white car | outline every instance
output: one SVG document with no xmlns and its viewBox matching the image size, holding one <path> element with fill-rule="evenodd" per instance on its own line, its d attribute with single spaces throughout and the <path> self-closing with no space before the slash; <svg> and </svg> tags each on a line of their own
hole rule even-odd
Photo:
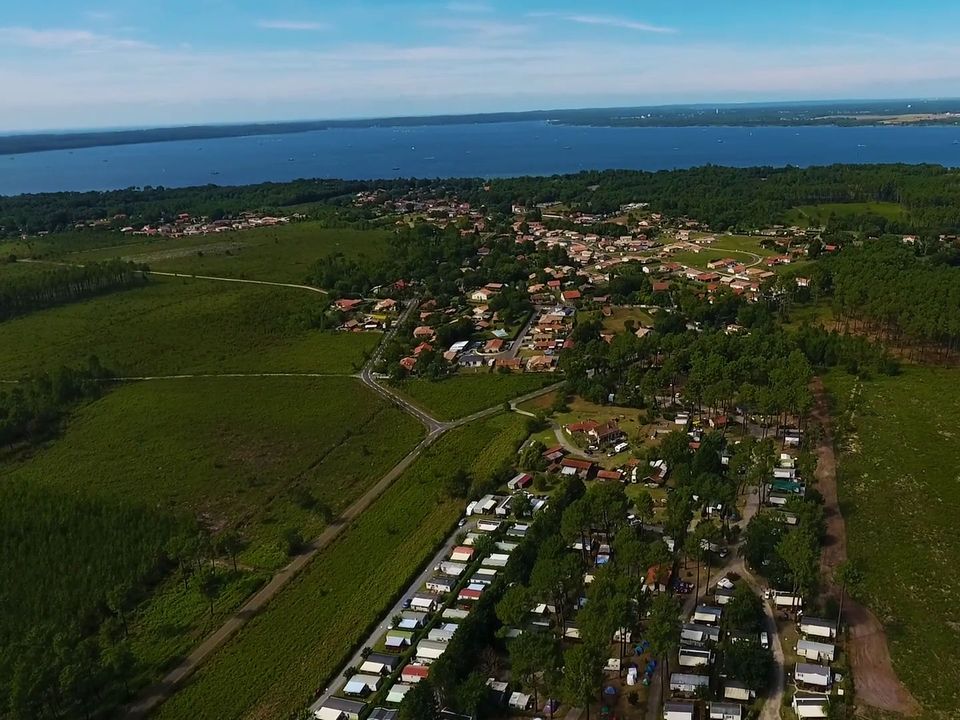
<svg viewBox="0 0 960 720">
<path fill-rule="evenodd" d="M 769 637 L 767 632 L 761 632 L 759 636 L 760 643 L 761 647 L 765 649 L 769 649 Z"/>
</svg>

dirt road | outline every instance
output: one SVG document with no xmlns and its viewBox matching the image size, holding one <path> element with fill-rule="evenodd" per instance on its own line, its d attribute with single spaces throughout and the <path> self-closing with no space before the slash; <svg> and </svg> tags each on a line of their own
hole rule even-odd
<svg viewBox="0 0 960 720">
<path fill-rule="evenodd" d="M 920 705 L 898 678 L 893 668 L 886 635 L 881 623 L 869 609 L 847 597 L 844 602 L 843 619 L 848 629 L 847 653 L 853 674 L 857 702 L 889 712 L 912 716 L 920 714 Z M 824 499 L 824 511 L 826 523 L 826 536 L 821 557 L 821 574 L 826 594 L 839 601 L 840 589 L 833 581 L 834 570 L 847 559 L 847 543 L 845 523 L 839 507 L 834 441 L 827 394 L 819 377 L 813 383 L 815 402 L 812 417 L 822 428 L 822 439 L 816 450 L 818 461 L 816 474 L 819 490 Z"/>
</svg>

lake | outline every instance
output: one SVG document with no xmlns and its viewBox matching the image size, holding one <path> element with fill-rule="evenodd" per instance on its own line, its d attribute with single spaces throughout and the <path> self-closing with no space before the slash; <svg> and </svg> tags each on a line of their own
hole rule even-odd
<svg viewBox="0 0 960 720">
<path fill-rule="evenodd" d="M 734 166 L 825 165 L 835 163 L 931 163 L 960 167 L 960 128 L 954 127 L 693 127 L 625 128 L 557 126 L 541 122 L 523 122 L 393 128 L 347 128 L 292 134 L 156 143 L 45 152 L 0 158 L 0 195 L 61 191 L 104 190 L 148 185 L 172 187 L 210 184 L 235 185 L 306 178 L 368 179 L 401 177 L 506 176 L 570 173 L 588 169 L 675 169 L 711 164 Z"/>
</svg>

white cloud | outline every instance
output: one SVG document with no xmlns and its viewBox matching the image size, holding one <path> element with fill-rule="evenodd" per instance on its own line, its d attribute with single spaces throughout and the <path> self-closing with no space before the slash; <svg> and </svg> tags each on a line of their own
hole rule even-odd
<svg viewBox="0 0 960 720">
<path fill-rule="evenodd" d="M 263 29 L 267 29 L 289 31 L 320 31 L 329 29 L 329 25 L 325 23 L 312 21 L 304 21 L 277 19 L 267 19 L 258 21 L 257 26 Z"/>
<path fill-rule="evenodd" d="M 467 0 L 453 0 L 447 4 L 447 9 L 452 12 L 456 13 L 471 14 L 477 14 L 490 13 L 494 10 L 489 4 L 482 2 L 471 2 Z"/>
<path fill-rule="evenodd" d="M 448 18 L 430 18 L 421 23 L 425 27 L 469 34 L 482 37 L 489 40 L 514 37 L 528 33 L 532 29 L 528 24 L 503 22 L 460 17 L 450 17 Z"/>
<path fill-rule="evenodd" d="M 621 17 L 598 15 L 585 15 L 579 14 L 571 15 L 552 12 L 537 12 L 528 14 L 529 17 L 549 18 L 555 18 L 570 22 L 584 25 L 603 26 L 657 34 L 671 34 L 677 32 L 675 28 L 665 27 Z"/>
<path fill-rule="evenodd" d="M 149 44 L 140 40 L 114 37 L 81 29 L 54 28 L 44 29 L 37 29 L 25 27 L 0 27 L 0 43 L 25 48 L 48 50 L 81 50 L 85 51 L 148 48 Z"/>
</svg>

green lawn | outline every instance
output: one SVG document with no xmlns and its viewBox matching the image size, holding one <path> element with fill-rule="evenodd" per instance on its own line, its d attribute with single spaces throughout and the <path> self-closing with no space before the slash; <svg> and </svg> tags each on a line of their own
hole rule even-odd
<svg viewBox="0 0 960 720">
<path fill-rule="evenodd" d="M 524 373 L 508 374 L 483 372 L 478 374 L 461 374 L 436 382 L 418 379 L 407 381 L 399 389 L 417 404 L 441 420 L 452 420 L 466 416 L 560 381 L 562 377 L 556 374 Z"/>
<path fill-rule="evenodd" d="M 955 616 L 960 589 L 960 537 L 957 533 L 957 518 L 960 514 L 960 423 L 960 371 L 909 367 L 900 377 L 875 379 L 856 386 L 851 377 L 834 373 L 827 380 L 843 430 L 839 475 L 840 502 L 847 522 L 849 556 L 863 563 L 866 571 L 865 599 L 886 626 L 897 673 L 924 707 L 924 717 L 952 717 L 960 702 L 960 627 Z"/>
<path fill-rule="evenodd" d="M 96 353 L 105 366 L 123 375 L 217 372 L 289 372 L 354 373 L 380 340 L 380 335 L 325 332 L 309 328 L 327 305 L 326 296 L 302 290 L 186 279 L 153 279 L 148 285 L 42 311 L 0 323 L 0 377 L 9 378 L 62 365 L 75 365 Z"/>
<path fill-rule="evenodd" d="M 284 282 L 302 283 L 314 263 L 321 257 L 337 253 L 353 258 L 380 258 L 387 250 L 388 231 L 378 230 L 327 229 L 315 222 L 302 222 L 289 225 L 225 233 L 216 235 L 179 238 L 161 238 L 70 255 L 67 260 L 76 261 L 120 257 L 148 265 L 155 270 Z"/>
<path fill-rule="evenodd" d="M 513 455 L 524 434 L 522 417 L 504 414 L 452 432 L 427 451 L 369 510 L 311 563 L 304 573 L 241 631 L 239 635 L 202 667 L 189 684 L 158 710 L 159 719 L 220 720 L 224 718 L 285 718 L 304 707 L 318 690 L 327 686 L 353 648 L 360 643 L 451 529 L 463 510 L 463 501 L 448 499 L 442 489 L 442 479 L 462 465 L 475 474 L 486 473 Z"/>
<path fill-rule="evenodd" d="M 863 203 L 826 203 L 814 205 L 797 206 L 788 213 L 786 221 L 803 226 L 824 226 L 831 216 L 844 217 L 855 215 L 875 215 L 883 217 L 889 220 L 900 220 L 906 216 L 907 212 L 899 203 L 879 202 L 867 202 Z"/>
</svg>

